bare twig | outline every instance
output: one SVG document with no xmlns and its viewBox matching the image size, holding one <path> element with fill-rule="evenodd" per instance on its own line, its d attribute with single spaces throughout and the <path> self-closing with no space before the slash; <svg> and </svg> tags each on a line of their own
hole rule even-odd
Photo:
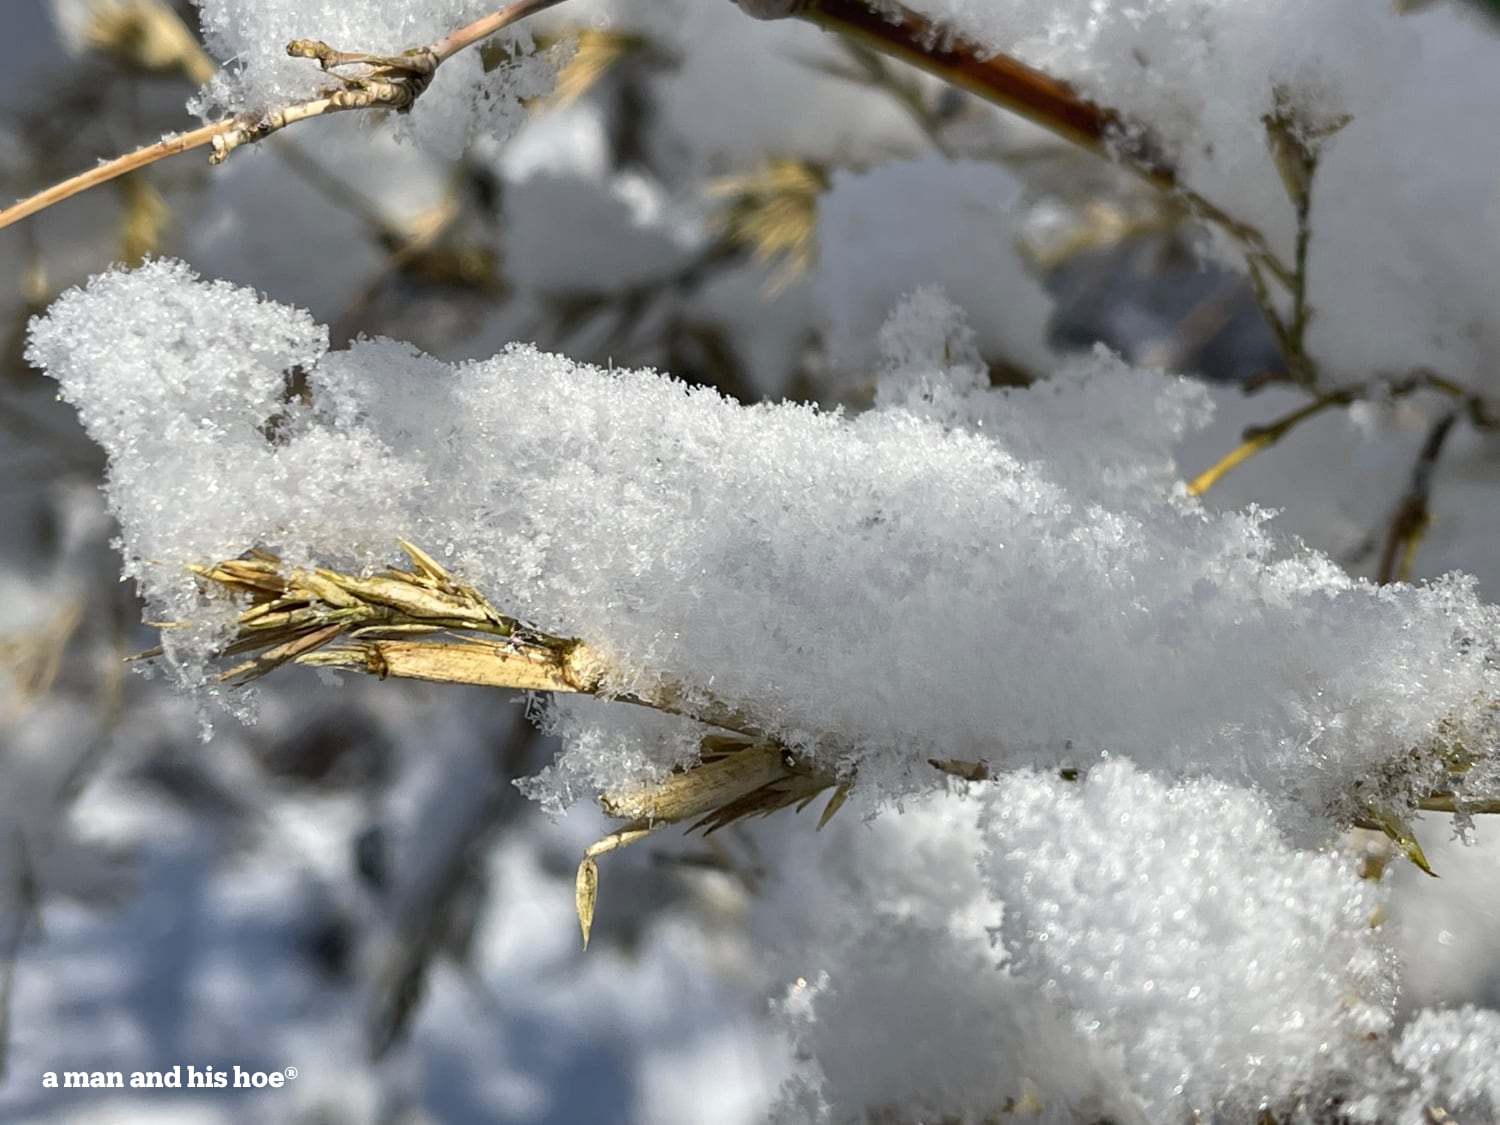
<svg viewBox="0 0 1500 1125">
<path fill-rule="evenodd" d="M 987 51 L 895 2 L 863 0 L 735 0 L 745 13 L 760 19 L 800 18 L 829 31 L 851 37 L 872 49 L 925 70 L 988 101 L 1018 113 L 1083 148 L 1119 160 L 1157 186 L 1182 198 L 1196 215 L 1222 228 L 1290 290 L 1294 274 L 1278 257 L 1261 232 L 1186 187 L 1156 139 L 1140 125 L 1127 121 L 1117 110 L 1088 101 L 1068 85 L 1009 56 Z"/>
<path fill-rule="evenodd" d="M 1440 417 L 1432 426 L 1413 466 L 1409 485 L 1392 518 L 1377 572 L 1377 583 L 1387 584 L 1393 581 L 1409 581 L 1413 570 L 1416 550 L 1430 522 L 1429 500 L 1436 466 L 1447 438 L 1458 418 L 1457 410 L 1450 410 Z"/>
<path fill-rule="evenodd" d="M 186 132 L 172 135 L 157 142 L 106 162 L 57 184 L 0 211 L 0 230 L 8 226 L 93 187 L 100 185 L 165 158 L 210 144 L 235 124 L 232 119 L 223 119 Z"/>
<path fill-rule="evenodd" d="M 446 35 L 431 44 L 408 51 L 399 56 L 381 56 L 341 51 L 317 40 L 295 40 L 286 47 L 289 55 L 316 60 L 338 83 L 309 100 L 256 113 L 233 115 L 180 134 L 175 134 L 64 181 L 0 211 L 0 229 L 84 191 L 165 158 L 206 145 L 212 146 L 211 163 L 220 163 L 237 147 L 256 142 L 295 123 L 343 111 L 383 108 L 401 112 L 409 110 L 429 84 L 438 67 L 455 54 L 514 23 L 553 6 L 563 0 L 515 0 L 511 4 Z M 354 67 L 356 73 L 340 73 Z"/>
<path fill-rule="evenodd" d="M 1396 380 L 1378 379 L 1333 390 L 1320 395 L 1296 410 L 1266 425 L 1246 428 L 1240 443 L 1217 462 L 1194 477 L 1186 487 L 1192 495 L 1201 495 L 1233 468 L 1278 441 L 1299 423 L 1332 407 L 1343 406 L 1374 397 L 1402 398 L 1423 390 L 1435 391 L 1455 400 L 1455 414 L 1462 411 L 1476 428 L 1483 431 L 1500 429 L 1500 409 L 1490 400 L 1455 380 L 1431 371 L 1421 370 Z M 1438 451 L 1447 435 L 1445 426 L 1437 440 Z M 1413 486 L 1418 481 L 1414 469 Z M 1445 415 L 1450 426 L 1453 417 Z"/>
<path fill-rule="evenodd" d="M 1450 814 L 1460 812 L 1477 815 L 1500 815 L 1500 799 L 1465 801 L 1450 791 L 1437 791 L 1418 801 L 1418 807 L 1424 811 L 1431 811 Z"/>
</svg>

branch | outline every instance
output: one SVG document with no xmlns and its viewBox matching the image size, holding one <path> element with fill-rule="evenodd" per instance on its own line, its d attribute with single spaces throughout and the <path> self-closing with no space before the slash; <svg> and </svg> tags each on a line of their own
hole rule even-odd
<svg viewBox="0 0 1500 1125">
<path fill-rule="evenodd" d="M 63 181 L 0 211 L 0 229 L 26 218 L 57 203 L 167 157 L 207 145 L 233 125 L 233 119 L 223 119 L 184 133 L 170 135 L 160 141 L 98 165 L 94 168 Z"/>
<path fill-rule="evenodd" d="M 821 794 L 833 790 L 818 824 L 820 829 L 843 804 L 856 778 L 835 773 L 769 733 L 765 725 L 703 690 L 666 680 L 633 695 L 612 691 L 610 659 L 585 641 L 541 632 L 495 609 L 476 589 L 458 580 L 418 547 L 402 542 L 410 566 L 360 576 L 327 569 L 288 570 L 277 556 L 261 551 L 209 567 L 190 568 L 208 584 L 249 599 L 223 655 L 255 654 L 218 673 L 217 680 L 244 684 L 289 663 L 408 678 L 524 690 L 587 694 L 650 708 L 719 728 L 701 737 L 698 759 L 666 774 L 598 795 L 605 814 L 625 823 L 585 849 L 575 880 L 575 904 L 587 946 L 598 892 L 597 858 L 675 823 L 708 833 L 741 820 L 790 807 L 802 810 Z M 1402 815 L 1371 805 L 1357 823 L 1389 835 L 1422 869 L 1430 871 L 1417 839 Z M 1469 801 L 1444 788 L 1420 800 L 1418 808 L 1437 811 L 1500 812 L 1500 802 L 1483 796 Z M 984 782 L 997 776 L 988 761 L 929 759 L 932 769 L 968 782 Z M 1078 770 L 1062 770 L 1064 779 L 1077 780 Z"/>
<path fill-rule="evenodd" d="M 1447 438 L 1458 418 L 1457 410 L 1450 410 L 1439 418 L 1431 427 L 1412 469 L 1409 486 L 1392 519 L 1377 571 L 1376 581 L 1383 585 L 1395 581 L 1409 581 L 1413 570 L 1416 550 L 1431 520 L 1428 503 L 1436 467 Z"/>
<path fill-rule="evenodd" d="M 1196 496 L 1204 493 L 1229 471 L 1252 456 L 1276 443 L 1299 423 L 1334 406 L 1348 405 L 1360 398 L 1365 389 L 1356 387 L 1342 389 L 1322 395 L 1296 410 L 1266 425 L 1247 428 L 1242 434 L 1241 442 L 1217 462 L 1193 478 L 1186 486 L 1188 492 Z"/>
<path fill-rule="evenodd" d="M 1318 396 L 1303 406 L 1266 425 L 1250 427 L 1243 431 L 1241 443 L 1187 483 L 1187 492 L 1200 496 L 1232 469 L 1259 452 L 1273 445 L 1301 422 L 1332 407 L 1345 406 L 1380 395 L 1394 399 L 1408 396 L 1422 390 L 1436 391 L 1454 400 L 1456 406 L 1434 430 L 1414 470 L 1408 497 L 1420 491 L 1423 498 L 1430 487 L 1431 464 L 1435 459 L 1460 408 L 1477 430 L 1488 431 L 1500 430 L 1500 407 L 1473 390 L 1447 377 L 1425 369 L 1397 379 L 1378 379 L 1333 390 Z"/>
<path fill-rule="evenodd" d="M 873 49 L 917 67 L 1042 126 L 1078 146 L 1121 162 L 1156 186 L 1183 199 L 1197 215 L 1225 230 L 1287 287 L 1292 289 L 1294 272 L 1281 262 L 1261 232 L 1184 186 L 1156 137 L 1112 108 L 1089 101 L 1062 82 L 1011 57 L 984 49 L 891 0 L 734 0 L 746 14 L 759 19 L 799 18 L 828 31 L 850 37 Z"/>
<path fill-rule="evenodd" d="M 229 116 L 187 132 L 171 135 L 64 181 L 0 211 L 0 229 L 84 191 L 165 158 L 211 144 L 210 163 L 219 164 L 237 147 L 255 142 L 296 123 L 338 112 L 381 108 L 408 112 L 430 83 L 438 67 L 455 54 L 514 23 L 559 4 L 563 0 L 518 0 L 431 43 L 391 57 L 341 51 L 316 40 L 295 40 L 286 46 L 289 56 L 314 59 L 337 83 L 310 100 L 263 111 Z M 356 67 L 355 74 L 338 73 Z"/>
</svg>

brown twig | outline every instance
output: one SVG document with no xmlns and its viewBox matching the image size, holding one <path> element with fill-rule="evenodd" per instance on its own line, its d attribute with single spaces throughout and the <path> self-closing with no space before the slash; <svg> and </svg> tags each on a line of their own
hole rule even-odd
<svg viewBox="0 0 1500 1125">
<path fill-rule="evenodd" d="M 207 145 L 233 125 L 232 119 L 225 119 L 182 133 L 171 135 L 157 142 L 98 165 L 94 168 L 63 181 L 0 211 L 0 230 L 57 203 L 167 157 Z"/>
<path fill-rule="evenodd" d="M 1397 581 L 1409 581 L 1412 574 L 1416 550 L 1431 520 L 1428 504 L 1437 463 L 1447 438 L 1458 418 L 1457 410 L 1449 410 L 1432 425 L 1412 469 L 1409 486 L 1392 519 L 1382 552 L 1376 579 L 1382 585 Z"/>
<path fill-rule="evenodd" d="M 923 69 L 988 101 L 1018 113 L 1082 148 L 1119 160 L 1158 187 L 1183 199 L 1195 214 L 1225 230 L 1290 289 L 1294 274 L 1276 255 L 1262 233 L 1186 187 L 1156 139 L 1146 129 L 1125 119 L 1118 111 L 1086 99 L 1068 85 L 1007 55 L 985 50 L 895 2 L 860 0 L 735 0 L 743 11 L 758 19 L 800 18 L 825 30 L 850 37 L 875 50 Z"/>
<path fill-rule="evenodd" d="M 563 2 L 559 0 L 518 0 L 446 35 L 432 43 L 395 57 L 341 51 L 315 40 L 295 40 L 287 46 L 288 55 L 315 59 L 338 83 L 306 101 L 263 111 L 230 116 L 186 132 L 172 135 L 68 179 L 0 211 L 1 229 L 84 191 L 173 155 L 208 145 L 212 146 L 211 163 L 220 163 L 237 147 L 256 142 L 295 123 L 343 111 L 381 108 L 407 112 L 426 89 L 438 67 L 455 54 L 510 25 Z M 351 67 L 359 69 L 354 75 L 337 73 Z"/>
</svg>

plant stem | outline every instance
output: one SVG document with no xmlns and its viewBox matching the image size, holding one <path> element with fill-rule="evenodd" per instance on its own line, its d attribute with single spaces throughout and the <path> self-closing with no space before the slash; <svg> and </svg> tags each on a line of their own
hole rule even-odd
<svg viewBox="0 0 1500 1125">
<path fill-rule="evenodd" d="M 1084 98 L 1070 86 L 1007 55 L 987 51 L 895 2 L 874 4 L 868 0 L 736 0 L 742 10 L 759 19 L 799 18 L 828 31 L 848 36 L 880 52 L 920 68 L 956 86 L 1032 120 L 1078 146 L 1120 161 L 1159 188 L 1183 199 L 1197 216 L 1222 228 L 1290 290 L 1294 273 L 1281 261 L 1258 229 L 1232 216 L 1181 183 L 1177 171 L 1148 131 L 1127 121 L 1119 112 Z"/>
<path fill-rule="evenodd" d="M 1450 410 L 1438 419 L 1431 428 L 1411 472 L 1410 484 L 1393 517 L 1382 553 L 1376 579 L 1382 585 L 1395 581 L 1409 581 L 1413 571 L 1416 551 L 1431 521 L 1429 502 L 1435 470 L 1446 440 L 1458 418 L 1457 410 Z"/>
<path fill-rule="evenodd" d="M 74 176 L 0 211 L 0 230 L 5 227 L 91 188 L 103 184 L 167 157 L 211 144 L 217 138 L 234 127 L 234 119 L 226 118 L 184 133 L 172 134 L 157 142 L 100 164 L 86 172 Z"/>
<path fill-rule="evenodd" d="M 1193 495 L 1202 495 L 1230 470 L 1260 451 L 1274 444 L 1299 423 L 1333 406 L 1348 405 L 1358 398 L 1362 388 L 1344 388 L 1323 395 L 1292 412 L 1266 425 L 1248 428 L 1243 432 L 1241 443 L 1213 465 L 1196 476 L 1187 485 L 1187 491 Z"/>
<path fill-rule="evenodd" d="M 516 0 L 516 2 L 480 18 L 462 28 L 449 33 L 426 48 L 435 60 L 435 65 L 439 65 L 455 54 L 477 43 L 510 25 L 562 3 L 564 0 Z"/>
<path fill-rule="evenodd" d="M 308 100 L 255 113 L 233 115 L 167 138 L 106 162 L 0 210 L 0 229 L 82 192 L 170 156 L 208 145 L 214 147 L 210 163 L 221 163 L 235 148 L 260 140 L 292 124 L 337 112 L 381 108 L 408 111 L 426 88 L 437 68 L 450 57 L 512 24 L 563 2 L 559 0 L 518 0 L 430 43 L 395 58 L 339 51 L 320 42 L 296 39 L 287 48 L 290 55 L 316 59 L 326 72 L 349 66 L 365 67 L 365 74 L 352 77 L 335 76 L 339 84 Z"/>
</svg>

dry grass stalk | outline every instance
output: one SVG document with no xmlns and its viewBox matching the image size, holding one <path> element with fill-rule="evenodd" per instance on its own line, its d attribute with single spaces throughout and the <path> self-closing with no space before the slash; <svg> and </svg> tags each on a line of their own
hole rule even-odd
<svg viewBox="0 0 1500 1125">
<path fill-rule="evenodd" d="M 162 0 L 91 0 L 84 35 L 90 49 L 113 56 L 130 66 L 153 72 L 180 70 L 194 83 L 207 83 L 218 67 L 176 11 Z"/>
<path fill-rule="evenodd" d="M 818 823 L 820 829 L 845 801 L 852 783 L 768 735 L 752 717 L 687 686 L 666 681 L 631 695 L 610 690 L 610 662 L 582 640 L 543 633 L 499 611 L 473 587 L 460 581 L 418 547 L 402 543 L 411 565 L 359 576 L 328 569 L 288 569 L 277 556 L 263 551 L 194 570 L 205 582 L 248 599 L 236 635 L 223 650 L 225 657 L 253 654 L 218 673 L 221 681 L 244 684 L 288 663 L 407 678 L 534 691 L 584 693 L 680 715 L 719 729 L 702 737 L 698 759 L 660 778 L 600 794 L 604 813 L 625 823 L 586 849 L 576 875 L 575 900 L 585 947 L 589 940 L 598 892 L 597 857 L 676 824 L 707 834 L 738 821 L 793 807 L 800 811 L 824 791 L 834 791 Z M 1426 860 L 1407 822 L 1373 807 L 1359 822 L 1386 834 L 1426 871 Z M 990 780 L 996 775 L 985 761 L 931 759 L 933 769 L 971 783 Z M 1420 803 L 1425 810 L 1480 812 L 1500 810 L 1500 802 L 1461 802 L 1445 790 Z M 1077 780 L 1077 770 L 1063 770 L 1064 779 Z"/>
<path fill-rule="evenodd" d="M 754 172 L 717 179 L 709 187 L 709 194 L 729 201 L 716 221 L 728 244 L 749 248 L 758 263 L 777 266 L 768 284 L 773 294 L 810 271 L 815 262 L 815 242 L 818 198 L 829 187 L 826 172 L 811 161 L 782 158 L 771 160 Z"/>
<path fill-rule="evenodd" d="M 689 829 L 710 833 L 729 824 L 791 806 L 801 809 L 826 790 L 834 790 L 819 827 L 843 804 L 851 784 L 763 734 L 752 720 L 721 702 L 667 681 L 646 692 L 622 695 L 608 690 L 608 662 L 581 640 L 542 633 L 495 609 L 474 587 L 459 581 L 417 546 L 402 543 L 411 566 L 358 576 L 325 568 L 289 570 L 276 555 L 261 551 L 194 570 L 206 583 L 248 599 L 234 638 L 222 649 L 224 656 L 252 655 L 217 673 L 219 681 L 246 684 L 288 663 L 390 676 L 525 690 L 593 694 L 686 717 L 723 729 L 702 739 L 699 760 L 656 780 L 602 794 L 599 801 L 607 815 L 629 822 L 588 848 L 577 872 L 576 904 L 586 946 L 599 882 L 595 857 L 640 839 L 665 826 L 691 821 Z"/>
<path fill-rule="evenodd" d="M 630 821 L 587 848 L 578 868 L 575 883 L 575 903 L 585 949 L 589 940 L 597 899 L 598 875 L 595 857 L 637 841 L 666 826 L 693 820 L 686 831 L 703 831 L 705 836 L 740 820 L 763 816 L 793 805 L 799 813 L 821 793 L 834 789 L 817 825 L 820 830 L 844 803 L 851 785 L 776 742 L 729 735 L 708 735 L 701 740 L 699 760 L 658 780 L 602 794 L 599 802 L 608 816 Z"/>
<path fill-rule="evenodd" d="M 218 673 L 221 681 L 245 684 L 289 662 L 343 668 L 367 673 L 532 690 L 598 692 L 599 676 L 590 669 L 596 663 L 581 642 L 539 633 L 498 612 L 472 587 L 455 580 L 442 566 L 414 545 L 402 544 L 412 564 L 410 569 L 389 568 L 371 575 L 351 575 L 329 569 L 287 570 L 277 556 L 261 551 L 193 571 L 210 584 L 249 598 L 251 605 L 240 615 L 238 635 L 222 650 L 224 655 L 256 654 Z"/>
<path fill-rule="evenodd" d="M 645 47 L 645 40 L 638 35 L 584 26 L 570 36 L 572 51 L 566 62 L 558 69 L 552 94 L 544 102 L 549 108 L 560 109 L 572 104 L 582 97 L 610 72 L 622 60 Z"/>
</svg>

